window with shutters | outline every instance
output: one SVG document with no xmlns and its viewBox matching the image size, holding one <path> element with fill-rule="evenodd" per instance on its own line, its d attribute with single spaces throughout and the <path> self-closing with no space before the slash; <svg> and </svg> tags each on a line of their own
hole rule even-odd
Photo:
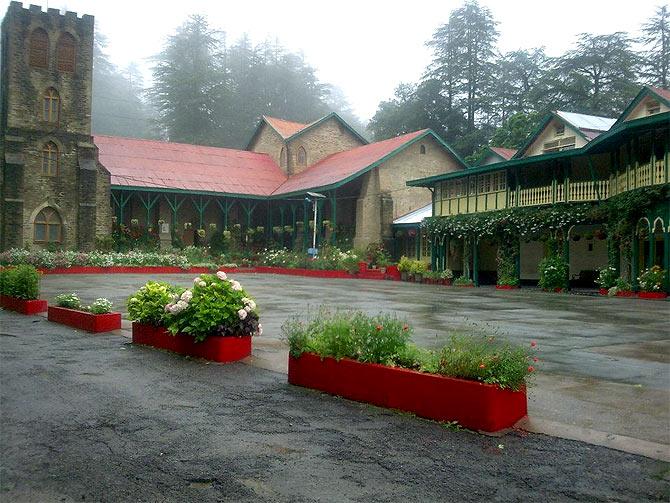
<svg viewBox="0 0 670 503">
<path fill-rule="evenodd" d="M 49 43 L 48 36 L 45 30 L 41 28 L 37 28 L 32 33 L 30 37 L 29 60 L 30 66 L 41 68 L 48 68 L 49 50 Z"/>
<path fill-rule="evenodd" d="M 75 66 L 76 46 L 74 37 L 68 33 L 63 33 L 60 38 L 57 45 L 57 70 L 64 72 L 74 72 Z"/>
</svg>

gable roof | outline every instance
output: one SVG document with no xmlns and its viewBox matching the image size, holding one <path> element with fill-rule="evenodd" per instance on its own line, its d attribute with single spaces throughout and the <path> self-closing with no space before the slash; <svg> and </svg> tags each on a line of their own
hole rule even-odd
<svg viewBox="0 0 670 503">
<path fill-rule="evenodd" d="M 300 123 L 288 121 L 282 119 L 266 116 L 265 115 L 261 118 L 267 123 L 285 139 L 289 137 L 307 126 L 307 124 Z"/>
<path fill-rule="evenodd" d="M 374 168 L 405 149 L 410 145 L 423 138 L 430 137 L 436 139 L 465 169 L 466 163 L 445 143 L 431 130 L 426 129 L 365 145 L 346 151 L 333 154 L 316 163 L 300 173 L 289 178 L 272 194 L 276 196 L 300 193 L 312 189 L 330 190 L 338 187 Z"/>
<path fill-rule="evenodd" d="M 163 190 L 222 193 L 253 197 L 267 196 L 286 180 L 286 176 L 269 155 L 265 154 L 223 148 L 99 135 L 95 135 L 94 142 L 99 150 L 99 161 L 111 173 L 111 185 L 132 188 L 153 188 Z"/>
<path fill-rule="evenodd" d="M 301 135 L 315 128 L 331 118 L 335 119 L 363 144 L 367 144 L 369 142 L 357 132 L 335 112 L 332 112 L 327 115 L 315 121 L 308 124 L 297 123 L 263 115 L 256 127 L 245 149 L 248 150 L 255 139 L 258 135 L 264 123 L 269 126 L 281 136 L 285 143 L 288 143 Z"/>
<path fill-rule="evenodd" d="M 618 124 L 624 120 L 642 100 L 648 96 L 651 96 L 658 100 L 666 106 L 670 108 L 670 90 L 660 88 L 651 86 L 644 86 L 638 93 L 628 106 L 624 110 L 615 123 Z"/>
<path fill-rule="evenodd" d="M 587 143 L 602 133 L 607 131 L 616 123 L 616 119 L 577 113 L 561 111 L 557 111 L 548 113 L 539 125 L 513 157 L 515 159 L 521 158 L 553 119 L 557 119 L 570 125 Z"/>
<path fill-rule="evenodd" d="M 489 147 L 489 150 L 493 152 L 504 160 L 508 160 L 512 158 L 517 151 L 516 149 L 512 149 L 500 147 Z"/>
</svg>

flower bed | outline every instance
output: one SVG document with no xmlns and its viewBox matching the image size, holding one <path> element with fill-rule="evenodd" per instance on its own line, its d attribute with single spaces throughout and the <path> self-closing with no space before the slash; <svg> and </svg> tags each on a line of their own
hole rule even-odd
<svg viewBox="0 0 670 503">
<path fill-rule="evenodd" d="M 2 294 L 0 294 L 0 306 L 6 309 L 27 315 L 32 315 L 47 311 L 48 304 L 46 300 L 36 299 L 32 299 L 28 300 Z"/>
<path fill-rule="evenodd" d="M 39 282 L 40 274 L 33 266 L 27 265 L 17 265 L 19 266 L 2 269 L 0 266 L 0 305 L 4 308 L 23 314 L 30 315 L 40 313 L 47 310 L 47 301 L 39 299 Z"/>
<path fill-rule="evenodd" d="M 39 269 L 44 274 L 142 274 L 182 274 L 186 273 L 197 274 L 212 272 L 212 269 L 205 267 L 192 267 L 185 269 L 169 266 L 109 266 L 105 267 L 91 266 L 73 266 L 67 268 Z"/>
<path fill-rule="evenodd" d="M 651 292 L 641 291 L 638 293 L 638 297 L 642 299 L 664 299 L 668 297 L 668 294 L 664 292 Z"/>
<path fill-rule="evenodd" d="M 217 362 L 224 363 L 237 361 L 250 355 L 252 349 L 251 336 L 232 337 L 224 336 L 210 336 L 201 342 L 195 342 L 194 338 L 186 334 L 179 333 L 175 335 L 170 334 L 166 328 L 133 322 L 132 327 L 132 340 L 134 344 L 145 345 L 174 352 L 183 355 L 201 358 Z"/>
<path fill-rule="evenodd" d="M 48 306 L 48 320 L 90 332 L 97 333 L 112 331 L 121 328 L 121 313 L 117 312 L 98 314 L 75 309 L 71 309 L 57 306 Z"/>
<path fill-rule="evenodd" d="M 262 334 L 255 302 L 245 292 L 239 282 L 228 278 L 226 272 L 220 271 L 213 275 L 204 274 L 194 279 L 192 289 L 184 289 L 167 283 L 149 282 L 127 300 L 129 316 L 133 321 L 133 342 L 173 351 L 181 354 L 200 357 L 220 362 L 236 361 L 251 354 L 251 336 Z"/>
<path fill-rule="evenodd" d="M 409 411 L 421 416 L 442 421 L 457 421 L 465 427 L 489 431 L 510 427 L 526 414 L 526 380 L 536 368 L 529 362 L 531 355 L 525 349 L 497 343 L 494 337 L 453 336 L 450 343 L 439 351 L 421 349 L 409 343 L 411 329 L 407 324 L 391 315 L 382 314 L 372 317 L 360 312 L 332 311 L 322 308 L 306 321 L 298 317 L 287 320 L 281 328 L 289 344 L 289 382 L 377 405 Z"/>
<path fill-rule="evenodd" d="M 346 398 L 379 406 L 411 412 L 421 417 L 441 421 L 457 421 L 459 425 L 470 429 L 492 432 L 511 427 L 518 421 L 527 415 L 527 400 L 525 388 L 515 391 L 488 384 L 371 363 L 363 363 L 344 358 L 338 361 L 333 358 L 323 358 L 311 353 L 304 353 L 298 357 L 289 356 L 289 367 L 288 382 L 295 385 L 311 388 Z"/>
</svg>

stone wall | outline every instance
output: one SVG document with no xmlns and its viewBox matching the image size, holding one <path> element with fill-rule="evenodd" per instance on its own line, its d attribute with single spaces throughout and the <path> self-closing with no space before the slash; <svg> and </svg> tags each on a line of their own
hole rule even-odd
<svg viewBox="0 0 670 503">
<path fill-rule="evenodd" d="M 284 139 L 271 127 L 267 123 L 263 122 L 260 127 L 260 130 L 250 144 L 248 150 L 253 152 L 264 153 L 268 154 L 281 168 L 284 173 L 288 174 L 287 167 L 285 162 L 282 164 L 280 157 L 282 147 L 285 147 Z"/>
<path fill-rule="evenodd" d="M 336 117 L 332 117 L 293 139 L 288 144 L 288 174 L 297 174 L 328 156 L 335 153 L 353 149 L 364 144 L 361 140 L 353 134 Z M 298 166 L 297 157 L 300 146 L 306 150 L 306 163 Z"/>
<path fill-rule="evenodd" d="M 431 202 L 431 192 L 425 188 L 406 187 L 406 181 L 459 170 L 463 167 L 441 144 L 431 137 L 426 137 L 415 142 L 365 175 L 362 188 L 356 209 L 356 235 L 353 246 L 361 248 L 372 242 L 390 241 L 392 237 L 391 227 L 393 220 Z M 425 147 L 425 154 L 421 153 L 421 146 Z"/>
</svg>

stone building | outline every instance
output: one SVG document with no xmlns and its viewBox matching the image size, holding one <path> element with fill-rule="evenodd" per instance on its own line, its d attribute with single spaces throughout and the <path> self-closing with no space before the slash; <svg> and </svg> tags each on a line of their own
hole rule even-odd
<svg viewBox="0 0 670 503">
<path fill-rule="evenodd" d="M 109 174 L 97 161 L 97 150 L 91 136 L 91 99 L 94 20 L 92 16 L 77 17 L 72 11 L 62 14 L 55 8 L 43 13 L 37 5 L 25 10 L 19 2 L 11 2 L 2 24 L 1 88 L 2 172 L 0 179 L 0 247 L 5 248 L 32 245 L 87 249 L 94 247 L 96 234 L 108 234 L 111 221 Z"/>
<path fill-rule="evenodd" d="M 111 234 L 112 222 L 176 234 L 186 245 L 194 241 L 196 230 L 227 229 L 238 223 L 243 232 L 264 232 L 269 238 L 274 230 L 282 229 L 280 243 L 288 246 L 308 248 L 310 229 L 316 226 L 319 241 L 336 241 L 337 233 L 347 234 L 358 248 L 379 241 L 391 242 L 393 219 L 430 203 L 430 195 L 420 188 L 407 187 L 406 180 L 465 169 L 465 163 L 431 130 L 423 130 L 370 144 L 334 112 L 308 125 L 270 117 L 262 117 L 245 151 L 107 136 L 91 137 L 91 110 L 93 18 L 31 6 L 27 9 L 12 1 L 2 24 L 2 108 L 1 247 L 52 246 L 73 249 L 91 249 L 97 237 Z M 312 203 L 318 207 L 317 222 L 313 223 Z M 324 196 L 313 203 L 309 192 Z"/>
</svg>

